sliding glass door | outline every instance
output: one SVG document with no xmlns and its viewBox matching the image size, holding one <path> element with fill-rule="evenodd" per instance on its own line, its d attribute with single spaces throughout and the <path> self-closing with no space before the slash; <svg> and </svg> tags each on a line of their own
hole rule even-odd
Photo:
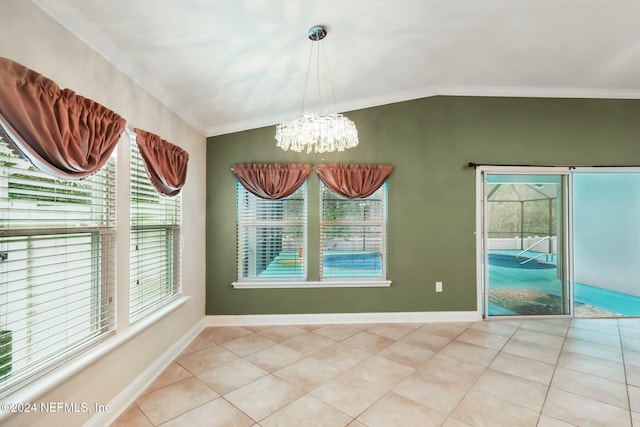
<svg viewBox="0 0 640 427">
<path fill-rule="evenodd" d="M 607 317 L 640 316 L 640 170 L 624 170 L 620 168 L 602 171 L 590 169 L 573 171 L 573 197 L 574 297 L 575 315 L 582 317 Z"/>
<path fill-rule="evenodd" d="M 531 172 L 485 170 L 481 172 L 482 212 L 481 216 L 482 232 L 481 255 L 483 314 L 487 316 L 567 315 L 570 311 L 569 284 L 567 247 L 568 235 L 567 217 L 568 171 L 549 171 Z"/>
</svg>

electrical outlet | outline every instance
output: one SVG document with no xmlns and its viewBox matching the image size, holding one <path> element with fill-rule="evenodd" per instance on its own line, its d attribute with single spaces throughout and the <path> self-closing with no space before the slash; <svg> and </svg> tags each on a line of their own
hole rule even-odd
<svg viewBox="0 0 640 427">
<path fill-rule="evenodd" d="M 443 283 L 441 282 L 436 282 L 435 285 L 435 291 L 438 292 L 443 292 Z"/>
</svg>

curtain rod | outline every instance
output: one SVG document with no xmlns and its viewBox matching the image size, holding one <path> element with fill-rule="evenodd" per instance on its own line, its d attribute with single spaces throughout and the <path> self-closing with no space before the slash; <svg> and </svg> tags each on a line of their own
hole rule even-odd
<svg viewBox="0 0 640 427">
<path fill-rule="evenodd" d="M 576 169 L 576 166 L 570 165 L 543 165 L 521 164 L 502 164 L 480 163 L 468 162 L 466 166 L 470 168 L 475 168 L 484 166 L 497 167 L 503 166 L 504 167 L 564 167 L 572 169 Z"/>
<path fill-rule="evenodd" d="M 571 169 L 575 169 L 579 167 L 604 168 L 640 168 L 640 165 L 584 165 L 580 166 L 572 165 L 536 165 L 514 164 L 501 164 L 479 163 L 470 162 L 465 165 L 470 168 L 475 168 L 484 166 L 495 167 L 501 167 L 499 166 L 508 167 L 563 167 Z"/>
</svg>

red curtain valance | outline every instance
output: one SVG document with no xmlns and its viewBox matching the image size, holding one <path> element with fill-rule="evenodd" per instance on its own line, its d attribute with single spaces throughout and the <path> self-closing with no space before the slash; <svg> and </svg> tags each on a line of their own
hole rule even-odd
<svg viewBox="0 0 640 427">
<path fill-rule="evenodd" d="M 366 198 L 373 194 L 384 182 L 389 177 L 393 170 L 393 166 L 389 165 L 375 165 L 343 164 L 334 163 L 330 164 L 319 164 L 315 165 L 316 171 L 322 181 L 333 191 L 346 199 Z"/>
<path fill-rule="evenodd" d="M 153 185 L 159 193 L 169 196 L 173 196 L 177 195 L 185 184 L 187 172 L 187 167 L 189 156 L 188 152 L 150 132 L 135 128 L 136 138 L 137 144 L 145 165 L 148 174 Z"/>
<path fill-rule="evenodd" d="M 125 126 L 125 120 L 117 114 L 96 102 L 78 95 L 70 89 L 62 89 L 53 81 L 22 65 L 0 56 L 0 132 L 11 148 L 41 171 L 60 179 L 80 179 L 94 173 L 104 165 L 113 151 Z"/>
<path fill-rule="evenodd" d="M 293 194 L 303 183 L 311 171 L 311 165 L 303 164 L 237 164 L 233 166 L 233 170 L 240 182 L 248 191 L 261 198 L 271 200 L 278 200 Z"/>
</svg>

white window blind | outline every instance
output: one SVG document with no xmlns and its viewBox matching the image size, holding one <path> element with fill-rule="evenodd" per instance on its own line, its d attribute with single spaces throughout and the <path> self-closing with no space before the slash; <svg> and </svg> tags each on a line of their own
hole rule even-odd
<svg viewBox="0 0 640 427">
<path fill-rule="evenodd" d="M 321 279 L 332 278 L 346 278 L 371 277 L 386 278 L 386 253 L 387 205 L 387 181 L 368 198 L 350 200 L 337 195 L 320 180 L 320 259 Z"/>
<path fill-rule="evenodd" d="M 237 201 L 238 277 L 240 281 L 244 279 L 302 279 L 306 277 L 305 256 L 307 225 L 307 199 L 306 182 L 290 196 L 279 200 L 267 200 L 259 198 L 245 189 L 236 178 Z"/>
<path fill-rule="evenodd" d="M 130 133 L 130 140 L 130 201 L 131 232 L 130 237 L 130 321 L 135 321 L 149 314 L 169 301 L 181 291 L 181 195 L 170 197 L 159 194 L 153 186 L 147 173 L 135 139 L 135 134 Z"/>
<path fill-rule="evenodd" d="M 114 155 L 100 171 L 82 180 L 57 180 L 34 169 L 29 163 L 14 155 L 0 138 L 0 395 L 5 395 L 19 385 L 47 371 L 110 333 L 114 328 L 115 251 L 114 246 L 116 169 Z"/>
</svg>

